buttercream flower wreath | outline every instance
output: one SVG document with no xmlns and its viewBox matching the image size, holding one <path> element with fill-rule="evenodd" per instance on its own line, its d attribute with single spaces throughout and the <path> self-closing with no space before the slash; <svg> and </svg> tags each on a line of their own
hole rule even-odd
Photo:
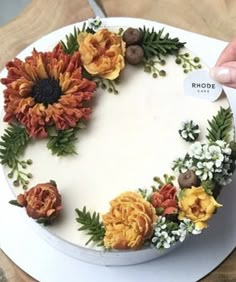
<svg viewBox="0 0 236 282">
<path fill-rule="evenodd" d="M 116 81 L 127 63 L 135 65 L 143 65 L 144 71 L 152 74 L 153 78 L 167 75 L 164 69 L 166 56 L 175 56 L 175 62 L 182 67 L 185 73 L 201 68 L 199 57 L 192 57 L 187 53 L 179 52 L 185 43 L 181 43 L 178 38 L 170 38 L 169 34 L 165 34 L 163 29 L 157 32 L 153 29 L 141 28 L 137 29 L 129 28 L 125 31 L 121 29 L 116 33 L 100 27 L 97 20 L 85 23 L 82 29 L 75 28 L 74 33 L 66 36 L 66 40 L 57 44 L 52 51 L 44 52 L 33 50 L 32 54 L 23 61 L 16 58 L 6 65 L 8 75 L 0 80 L 6 87 L 4 91 L 4 121 L 9 124 L 1 138 L 0 147 L 0 162 L 10 168 L 9 178 L 14 178 L 13 183 L 15 187 L 21 185 L 26 191 L 32 174 L 26 172 L 27 167 L 32 164 L 32 160 L 22 160 L 21 158 L 28 143 L 39 138 L 48 138 L 47 147 L 56 155 L 63 156 L 75 153 L 76 132 L 83 128 L 92 111 L 90 102 L 98 86 L 117 95 Z M 79 230 L 88 231 L 89 241 L 93 241 L 107 249 L 138 249 L 145 245 L 153 246 L 158 249 L 167 248 L 185 239 L 188 234 L 198 234 L 208 225 L 208 221 L 221 205 L 216 200 L 222 187 L 230 182 L 235 169 L 236 147 L 231 134 L 233 127 L 231 110 L 221 108 L 208 124 L 207 143 L 196 142 L 200 131 L 199 126 L 192 121 L 184 122 L 179 131 L 180 136 L 186 141 L 193 143 L 186 155 L 173 161 L 173 172 L 176 176 L 153 177 L 156 184 L 150 188 L 124 192 L 110 202 L 110 210 L 101 217 L 97 212 L 91 213 L 85 206 L 82 210 L 76 209 L 76 219 L 80 226 Z M 11 203 L 26 208 L 27 214 L 41 223 L 50 224 L 60 213 L 62 209 L 61 196 L 54 181 L 40 184 L 17 196 Z"/>
</svg>

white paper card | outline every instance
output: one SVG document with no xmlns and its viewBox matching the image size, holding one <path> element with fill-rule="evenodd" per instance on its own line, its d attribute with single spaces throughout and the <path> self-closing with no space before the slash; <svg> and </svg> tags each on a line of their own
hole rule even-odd
<svg viewBox="0 0 236 282">
<path fill-rule="evenodd" d="M 192 72 L 185 78 L 184 83 L 184 92 L 186 96 L 193 96 L 193 97 L 202 99 L 207 100 L 212 102 L 218 99 L 220 96 L 222 92 L 222 86 L 211 78 L 208 70 L 197 70 Z"/>
</svg>

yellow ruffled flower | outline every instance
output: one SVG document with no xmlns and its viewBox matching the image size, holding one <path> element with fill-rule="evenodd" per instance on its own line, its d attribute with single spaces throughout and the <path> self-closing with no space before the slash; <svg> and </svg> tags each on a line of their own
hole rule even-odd
<svg viewBox="0 0 236 282">
<path fill-rule="evenodd" d="M 121 70 L 125 67 L 124 57 L 125 51 L 125 44 L 121 37 L 117 34 L 113 33 L 106 29 L 102 29 L 94 34 L 84 32 L 79 34 L 77 39 L 79 46 L 79 51 L 81 55 L 81 59 L 84 67 L 90 74 L 102 77 L 107 79 L 112 80 L 116 79 L 119 75 Z"/>
<path fill-rule="evenodd" d="M 200 187 L 196 187 L 188 188 L 184 190 L 180 200 L 179 201 L 179 209 L 180 209 L 178 218 L 182 221 L 185 217 L 186 218 L 190 219 L 193 223 L 195 223 L 196 228 L 202 230 L 202 229 L 207 227 L 208 226 L 207 222 L 212 216 L 216 209 L 217 208 L 223 206 L 217 202 L 214 198 L 214 197 L 206 193 L 203 187 L 201 185 Z"/>
<path fill-rule="evenodd" d="M 148 239 L 152 235 L 153 229 L 153 225 L 157 218 L 154 207 L 147 201 L 138 193 L 134 192 L 125 192 L 120 195 L 116 198 L 110 202 L 110 210 L 107 214 L 103 215 L 103 223 L 106 229 L 104 240 L 104 245 L 106 248 L 123 249 L 135 249 L 140 248 L 143 244 L 144 240 Z"/>
</svg>

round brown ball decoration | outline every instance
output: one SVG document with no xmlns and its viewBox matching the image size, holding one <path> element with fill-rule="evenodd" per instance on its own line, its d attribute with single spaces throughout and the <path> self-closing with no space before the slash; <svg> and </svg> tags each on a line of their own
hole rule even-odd
<svg viewBox="0 0 236 282">
<path fill-rule="evenodd" d="M 200 181 L 198 177 L 196 176 L 195 172 L 191 170 L 187 170 L 185 173 L 181 173 L 178 178 L 178 181 L 180 188 L 191 188 L 193 186 L 198 186 L 200 185 Z"/>
<path fill-rule="evenodd" d="M 127 29 L 123 34 L 122 38 L 125 43 L 126 41 L 127 46 L 139 43 L 141 41 L 142 37 L 142 33 L 139 29 L 131 28 L 131 27 Z"/>
<path fill-rule="evenodd" d="M 142 61 L 144 57 L 144 52 L 142 48 L 138 45 L 130 45 L 126 50 L 125 56 L 126 60 L 129 64 L 136 65 L 142 62 Z"/>
</svg>

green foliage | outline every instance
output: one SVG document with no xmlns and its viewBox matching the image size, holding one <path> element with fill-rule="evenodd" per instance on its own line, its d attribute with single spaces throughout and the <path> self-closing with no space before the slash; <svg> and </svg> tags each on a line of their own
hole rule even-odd
<svg viewBox="0 0 236 282">
<path fill-rule="evenodd" d="M 91 79 L 96 82 L 97 87 L 105 90 L 116 95 L 119 93 L 119 92 L 116 87 L 116 86 L 119 82 L 118 83 L 118 79 L 114 80 L 110 80 L 102 77 L 94 76 L 96 77 L 92 77 Z"/>
<path fill-rule="evenodd" d="M 82 32 L 95 33 L 95 32 L 93 29 L 86 26 L 86 23 L 84 23 L 81 29 L 75 26 L 74 27 L 73 33 L 71 33 L 68 35 L 66 35 L 66 37 L 65 41 L 60 41 L 62 45 L 64 52 L 71 55 L 79 49 L 79 45 L 77 41 L 77 39 L 78 35 Z"/>
<path fill-rule="evenodd" d="M 52 180 L 50 180 L 49 183 L 50 183 L 55 187 L 57 187 L 57 185 L 56 181 Z"/>
<path fill-rule="evenodd" d="M 22 205 L 17 202 L 17 200 L 11 200 L 10 199 L 9 204 L 19 207 L 24 207 Z"/>
<path fill-rule="evenodd" d="M 58 131 L 53 128 L 49 128 L 47 131 L 49 136 L 49 139 L 47 145 L 48 149 L 51 150 L 51 151 L 53 155 L 62 156 L 77 154 L 75 148 L 75 144 L 78 139 L 76 136 L 77 131 L 80 129 L 85 128 L 85 125 L 82 123 L 78 123 L 76 127 L 61 131 Z"/>
<path fill-rule="evenodd" d="M 86 245 L 90 243 L 91 241 L 97 243 L 98 247 L 103 245 L 103 241 L 105 234 L 105 229 L 103 224 L 100 220 L 100 216 L 99 213 L 94 212 L 92 214 L 86 210 L 86 207 L 84 207 L 83 210 L 76 209 L 77 216 L 76 221 L 82 225 L 82 226 L 77 230 L 82 231 L 88 230 L 87 235 L 91 236 L 90 237 L 88 241 L 87 240 Z"/>
<path fill-rule="evenodd" d="M 148 193 L 147 189 L 143 189 L 139 188 L 138 191 L 144 199 L 147 199 L 148 195 Z"/>
<path fill-rule="evenodd" d="M 182 189 L 180 190 L 179 191 L 179 192 L 177 196 L 180 201 L 185 195 L 185 190 L 187 189 Z"/>
<path fill-rule="evenodd" d="M 152 191 L 153 192 L 157 191 L 157 188 L 153 186 L 150 188 L 152 188 L 151 192 L 152 190 L 151 194 L 149 189 L 142 188 L 144 189 L 138 188 L 138 191 L 144 199 L 150 202 L 151 202 Z"/>
<path fill-rule="evenodd" d="M 216 185 L 213 180 L 205 180 L 207 181 L 203 181 L 202 180 L 201 185 L 205 190 L 207 194 L 212 195 L 213 195 L 213 192 L 216 186 Z"/>
<path fill-rule="evenodd" d="M 161 215 L 163 214 L 164 210 L 165 209 L 161 207 L 157 207 L 159 208 L 156 208 L 156 214 L 160 216 Z"/>
<path fill-rule="evenodd" d="M 166 174 L 165 175 L 164 173 L 163 178 L 162 180 L 160 177 L 154 177 L 153 180 L 159 184 L 159 188 L 160 188 L 165 185 L 168 184 L 172 184 L 173 186 L 173 180 L 174 182 L 175 178 L 174 176 L 170 176 Z"/>
<path fill-rule="evenodd" d="M 231 157 L 234 162 L 236 159 L 236 142 L 235 141 L 231 141 L 229 147 L 230 145 L 231 151 L 232 149 Z"/>
<path fill-rule="evenodd" d="M 35 221 L 39 224 L 43 224 L 44 226 L 48 226 L 52 224 L 52 219 L 48 218 L 46 218 L 42 217 L 38 219 Z"/>
<path fill-rule="evenodd" d="M 25 160 L 20 160 L 20 157 L 24 152 L 30 140 L 30 139 L 24 127 L 14 124 L 10 124 L 5 130 L 3 135 L 1 136 L 0 145 L 0 156 L 1 164 L 7 166 L 12 170 L 8 174 L 8 178 L 14 178 L 13 183 L 15 187 L 22 185 L 25 190 L 29 182 L 28 179 L 32 177 L 32 175 L 24 171 L 27 167 L 27 166 L 32 164 L 32 160 L 23 161 Z"/>
<path fill-rule="evenodd" d="M 22 155 L 29 141 L 29 137 L 24 127 L 18 125 L 12 124 L 5 129 L 4 133 L 1 138 L 0 145 L 0 157 L 1 163 L 2 165 L 6 165 L 11 168 L 13 168 L 16 164 L 20 155 Z"/>
<path fill-rule="evenodd" d="M 233 125 L 233 115 L 230 108 L 225 109 L 221 107 L 216 116 L 213 117 L 211 121 L 208 120 L 209 127 L 207 128 L 208 132 L 207 139 L 212 142 L 214 142 L 218 140 L 223 140 L 229 143 L 230 135 Z"/>
<path fill-rule="evenodd" d="M 62 156 L 74 154 L 76 154 L 75 147 L 75 142 L 77 139 L 75 136 L 75 130 L 73 129 L 68 129 L 66 130 L 57 132 L 57 135 L 53 136 L 49 136 L 49 140 L 47 144 L 48 149 L 51 150 L 51 151 L 53 155 Z"/>
<path fill-rule="evenodd" d="M 181 42 L 180 42 L 178 38 L 171 38 L 169 37 L 169 33 L 163 34 L 164 32 L 164 28 L 156 32 L 153 27 L 150 31 L 150 29 L 144 26 L 143 28 L 139 28 L 139 29 L 142 33 L 142 40 L 141 45 L 144 51 L 144 53 L 145 59 L 149 59 L 154 57 L 156 56 L 160 59 L 162 54 L 162 56 L 164 56 L 176 54 L 183 47 L 184 47 L 185 43 Z"/>
<path fill-rule="evenodd" d="M 154 59 L 156 60 L 150 59 L 144 59 L 143 63 L 144 65 L 144 72 L 152 74 L 153 78 L 157 78 L 158 76 L 162 76 L 162 77 L 166 76 L 166 71 L 162 68 L 166 63 L 167 62 L 163 59 Z M 161 66 L 161 68 L 158 67 Z"/>
<path fill-rule="evenodd" d="M 200 63 L 200 58 L 198 57 L 191 57 L 189 53 L 185 53 L 183 54 L 177 53 L 176 56 L 176 61 L 175 59 L 176 64 L 181 66 L 183 68 L 183 72 L 187 74 L 188 73 L 194 70 L 197 70 L 202 68 L 202 65 Z"/>
</svg>

